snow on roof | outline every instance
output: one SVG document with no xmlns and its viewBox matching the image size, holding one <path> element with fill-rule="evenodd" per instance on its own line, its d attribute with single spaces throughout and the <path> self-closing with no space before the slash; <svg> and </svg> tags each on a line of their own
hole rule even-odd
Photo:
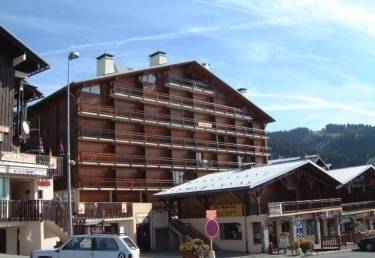
<svg viewBox="0 0 375 258">
<path fill-rule="evenodd" d="M 373 165 L 367 164 L 369 165 L 364 165 L 352 167 L 348 167 L 346 168 L 329 170 L 325 171 L 327 174 L 334 178 L 338 181 L 343 185 L 349 182 L 363 173 L 372 168 L 375 173 L 375 168 Z"/>
<path fill-rule="evenodd" d="M 228 171 L 212 173 L 174 187 L 154 195 L 163 197 L 166 196 L 178 195 L 192 193 L 214 191 L 221 191 L 227 189 L 254 188 L 303 166 L 309 164 L 316 168 L 320 172 L 325 171 L 309 160 L 303 160 L 305 161 L 300 161 L 254 167 L 247 169 L 237 169 Z"/>
</svg>

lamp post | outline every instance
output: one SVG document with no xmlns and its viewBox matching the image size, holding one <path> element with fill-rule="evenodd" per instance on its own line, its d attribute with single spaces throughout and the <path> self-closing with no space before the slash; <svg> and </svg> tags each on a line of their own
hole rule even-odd
<svg viewBox="0 0 375 258">
<path fill-rule="evenodd" d="M 70 157 L 70 83 L 69 79 L 70 73 L 70 62 L 71 60 L 79 58 L 79 53 L 73 51 L 69 53 L 68 58 L 68 63 L 67 84 L 67 93 L 66 91 L 67 97 L 67 151 L 66 155 L 67 171 L 67 180 L 68 202 L 68 232 L 70 236 L 73 236 L 74 231 L 73 233 L 72 206 L 72 196 L 71 175 L 71 165 L 72 163 Z"/>
</svg>

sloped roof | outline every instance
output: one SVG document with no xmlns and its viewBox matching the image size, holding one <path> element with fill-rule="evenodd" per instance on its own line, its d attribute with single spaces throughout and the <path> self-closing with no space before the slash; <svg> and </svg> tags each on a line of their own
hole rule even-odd
<svg viewBox="0 0 375 258">
<path fill-rule="evenodd" d="M 17 57 L 25 53 L 27 57 L 25 62 L 23 62 L 15 67 L 19 70 L 26 73 L 30 76 L 50 68 L 47 62 L 42 59 L 39 55 L 19 39 L 3 27 L 0 24 L 0 49 L 5 52 L 9 55 L 13 57 Z"/>
<path fill-rule="evenodd" d="M 338 181 L 343 185 L 348 183 L 352 180 L 364 173 L 370 169 L 372 169 L 374 174 L 375 172 L 375 168 L 374 166 L 369 164 L 370 165 L 365 165 L 350 167 L 346 168 L 329 170 L 328 170 L 324 172 L 334 178 Z"/>
<path fill-rule="evenodd" d="M 276 159 L 269 160 L 268 163 L 269 164 L 277 164 L 290 162 L 306 160 L 310 160 L 316 164 L 318 164 L 319 166 L 319 161 L 323 164 L 326 169 L 330 168 L 329 167 L 329 164 L 326 164 L 321 158 L 318 154 L 312 154 L 314 155 L 309 155 L 292 157 Z"/>
<path fill-rule="evenodd" d="M 130 75 L 140 73 L 142 72 L 155 70 L 163 68 L 177 66 L 181 66 L 191 64 L 198 65 L 202 70 L 207 72 L 213 76 L 219 81 L 226 85 L 237 97 L 244 101 L 249 105 L 268 123 L 276 121 L 272 117 L 263 110 L 233 88 L 214 73 L 203 66 L 202 64 L 195 60 L 188 61 L 180 62 L 177 63 L 165 64 L 143 68 L 139 69 L 129 70 L 122 72 L 113 73 L 99 76 L 83 80 L 72 82 L 71 88 L 81 86 L 83 84 L 100 80 L 109 79 L 124 75 Z M 36 108 L 41 104 L 47 102 L 55 96 L 61 93 L 66 91 L 66 85 L 58 90 L 31 106 L 31 108 Z"/>
<path fill-rule="evenodd" d="M 309 160 L 303 160 L 305 161 L 300 161 L 255 167 L 247 169 L 237 169 L 228 171 L 212 173 L 174 187 L 156 194 L 155 195 L 160 197 L 164 197 L 207 192 L 215 192 L 236 189 L 246 189 L 244 188 L 252 189 L 274 180 L 304 166 L 309 166 L 315 169 L 316 172 L 326 176 L 324 170 Z M 329 177 L 332 181 L 337 182 L 333 178 Z"/>
</svg>

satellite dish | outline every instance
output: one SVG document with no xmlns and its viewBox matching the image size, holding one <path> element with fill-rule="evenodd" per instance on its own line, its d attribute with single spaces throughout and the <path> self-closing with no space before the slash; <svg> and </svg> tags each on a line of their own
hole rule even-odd
<svg viewBox="0 0 375 258">
<path fill-rule="evenodd" d="M 29 123 L 27 121 L 23 121 L 22 126 L 23 132 L 27 135 L 29 135 L 30 131 Z"/>
</svg>

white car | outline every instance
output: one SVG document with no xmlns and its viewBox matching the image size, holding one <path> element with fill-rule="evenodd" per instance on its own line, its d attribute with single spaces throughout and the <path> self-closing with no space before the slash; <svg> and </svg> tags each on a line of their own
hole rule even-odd
<svg viewBox="0 0 375 258">
<path fill-rule="evenodd" d="M 131 238 L 125 235 L 101 234 L 91 234 L 89 235 L 75 235 L 65 243 L 58 248 L 51 250 L 38 250 L 31 253 L 31 258 L 140 258 L 140 250 Z"/>
</svg>

